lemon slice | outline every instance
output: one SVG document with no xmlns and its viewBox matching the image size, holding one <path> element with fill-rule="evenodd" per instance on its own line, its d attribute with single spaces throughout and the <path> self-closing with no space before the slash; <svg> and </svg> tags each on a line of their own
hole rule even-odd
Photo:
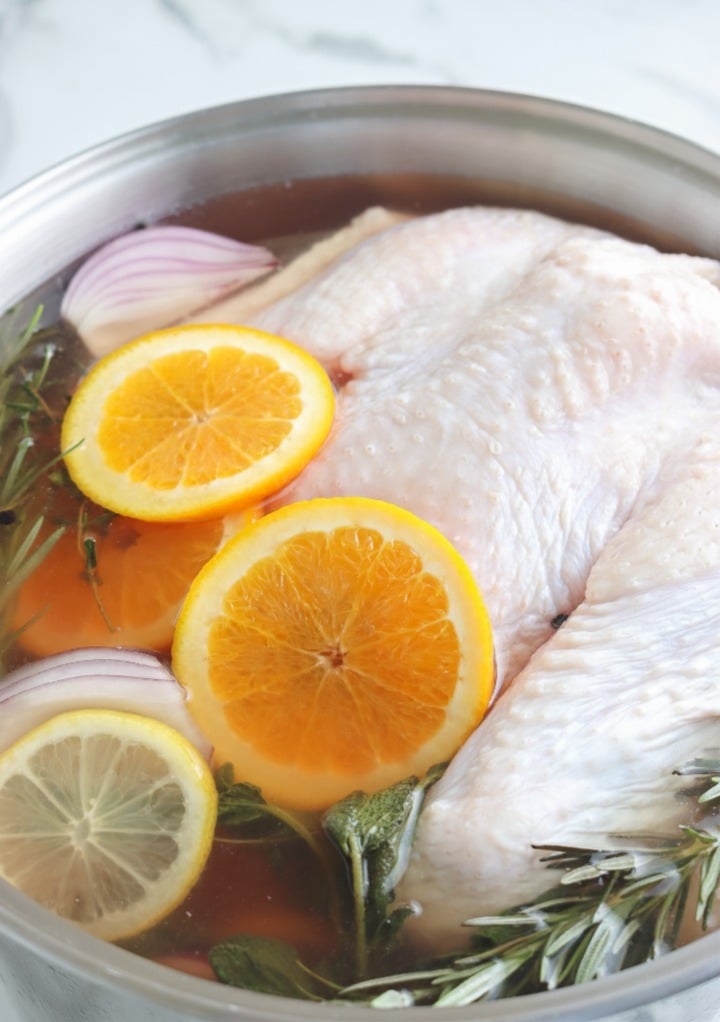
<svg viewBox="0 0 720 1022">
<path fill-rule="evenodd" d="M 266 799 L 302 808 L 321 808 L 357 789 L 372 791 L 450 758 L 477 724 L 488 706 L 493 686 L 494 666 L 491 628 L 485 605 L 471 572 L 455 548 L 435 528 L 400 507 L 370 498 L 342 497 L 298 502 L 271 513 L 228 542 L 200 571 L 183 606 L 173 641 L 173 672 L 188 692 L 188 709 L 215 748 L 217 762 L 232 761 L 237 776 L 261 786 Z"/>
<path fill-rule="evenodd" d="M 216 788 L 207 763 L 191 743 L 167 725 L 132 713 L 87 709 L 60 714 L 24 736 L 0 757 L 0 874 L 34 900 L 99 937 L 112 941 L 138 934 L 160 920 L 183 900 L 205 865 L 212 844 L 217 808 Z"/>
</svg>

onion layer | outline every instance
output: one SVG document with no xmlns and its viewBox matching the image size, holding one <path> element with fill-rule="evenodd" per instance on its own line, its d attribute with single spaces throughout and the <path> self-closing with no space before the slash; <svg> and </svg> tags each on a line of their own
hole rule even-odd
<svg viewBox="0 0 720 1022">
<path fill-rule="evenodd" d="M 188 738 L 208 760 L 212 755 L 212 746 L 200 731 L 187 710 L 184 690 L 166 666 L 154 655 L 140 651 L 115 648 L 87 648 L 69 651 L 27 664 L 6 676 L 0 683 L 0 751 L 7 749 L 26 733 L 59 713 L 77 709 L 111 709 L 128 711 L 162 721 Z"/>
<path fill-rule="evenodd" d="M 98 358 L 142 333 L 169 325 L 205 307 L 263 275 L 277 265 L 275 258 L 267 249 L 194 228 L 161 225 L 131 232 L 113 240 L 96 251 L 75 274 L 63 298 L 60 315 L 75 328 L 93 355 Z"/>
</svg>

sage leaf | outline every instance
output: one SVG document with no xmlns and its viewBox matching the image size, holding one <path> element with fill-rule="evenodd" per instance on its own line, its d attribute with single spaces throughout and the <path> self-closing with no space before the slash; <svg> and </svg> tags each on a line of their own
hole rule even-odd
<svg viewBox="0 0 720 1022">
<path fill-rule="evenodd" d="M 239 935 L 227 939 L 212 947 L 209 953 L 209 960 L 219 980 L 228 985 L 262 993 L 308 1000 L 322 1000 L 326 991 L 320 978 L 303 965 L 295 948 L 277 939 L 252 935 Z"/>
<path fill-rule="evenodd" d="M 387 905 L 387 898 L 407 867 L 414 833 L 425 792 L 441 776 L 444 766 L 432 767 L 422 780 L 411 777 L 370 795 L 360 792 L 354 792 L 330 808 L 323 817 L 323 829 L 348 859 L 359 853 L 367 862 L 367 874 L 363 878 L 363 893 L 367 892 L 381 906 Z"/>
<path fill-rule="evenodd" d="M 353 901 L 356 971 L 360 979 L 367 975 L 371 957 L 378 956 L 391 946 L 399 929 L 413 910 L 410 906 L 399 906 L 391 911 L 395 885 L 407 867 L 417 822 L 426 791 L 442 774 L 444 766 L 432 767 L 423 779 L 411 777 L 372 794 L 356 791 L 331 807 L 323 816 L 322 823 L 325 833 L 344 857 L 349 871 Z"/>
<path fill-rule="evenodd" d="M 246 782 L 235 782 L 232 764 L 225 764 L 216 771 L 215 778 L 218 794 L 218 821 L 230 826 L 241 826 L 255 822 L 267 816 L 268 807 L 258 787 Z"/>
<path fill-rule="evenodd" d="M 367 973 L 370 955 L 382 953 L 392 942 L 399 928 L 413 910 L 408 906 L 401 906 L 390 912 L 395 886 L 407 867 L 417 822 L 426 791 L 441 776 L 444 766 L 435 766 L 421 779 L 411 777 L 372 794 L 356 791 L 331 807 L 323 817 L 322 824 L 326 834 L 346 859 L 351 880 L 355 920 L 356 956 L 358 972 L 361 977 Z"/>
</svg>

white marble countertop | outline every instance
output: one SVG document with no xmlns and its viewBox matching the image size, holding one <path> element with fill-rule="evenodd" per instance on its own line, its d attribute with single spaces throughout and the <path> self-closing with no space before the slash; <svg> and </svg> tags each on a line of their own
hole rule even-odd
<svg viewBox="0 0 720 1022">
<path fill-rule="evenodd" d="M 720 151 L 720 76 L 717 69 L 717 41 L 720 34 L 720 4 L 715 0 L 601 0 L 580 4 L 570 0 L 375 0 L 161 0 L 0 0 L 0 194 L 69 155 L 133 128 L 189 110 L 258 95 L 329 86 L 378 83 L 417 83 L 472 86 L 532 93 L 597 107 L 651 123 Z"/>
<path fill-rule="evenodd" d="M 536 94 L 596 107 L 658 126 L 720 152 L 720 76 L 717 65 L 720 12 L 719 0 L 507 0 L 365 0 L 357 4 L 345 0 L 0 0 L 0 194 L 70 155 L 139 126 L 202 107 L 266 94 L 331 86 L 388 83 L 462 85 Z M 0 982 L 0 1019 L 15 1022 L 16 1013 L 5 1001 Z"/>
</svg>

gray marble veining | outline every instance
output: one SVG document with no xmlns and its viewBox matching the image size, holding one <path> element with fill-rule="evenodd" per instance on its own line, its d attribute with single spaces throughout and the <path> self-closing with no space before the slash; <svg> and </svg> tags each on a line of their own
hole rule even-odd
<svg viewBox="0 0 720 1022">
<path fill-rule="evenodd" d="M 0 0 L 0 193 L 71 154 L 140 125 L 190 110 L 258 95 L 330 86 L 387 83 L 451 84 L 538 94 L 605 109 L 665 128 L 714 149 L 720 149 L 720 87 L 714 45 L 720 31 L 720 5 L 714 0 L 633 0 L 601 0 L 582 6 L 563 0 L 392 0 L 367 0 L 362 4 L 324 0 L 129 0 L 99 3 L 95 0 Z"/>
</svg>

